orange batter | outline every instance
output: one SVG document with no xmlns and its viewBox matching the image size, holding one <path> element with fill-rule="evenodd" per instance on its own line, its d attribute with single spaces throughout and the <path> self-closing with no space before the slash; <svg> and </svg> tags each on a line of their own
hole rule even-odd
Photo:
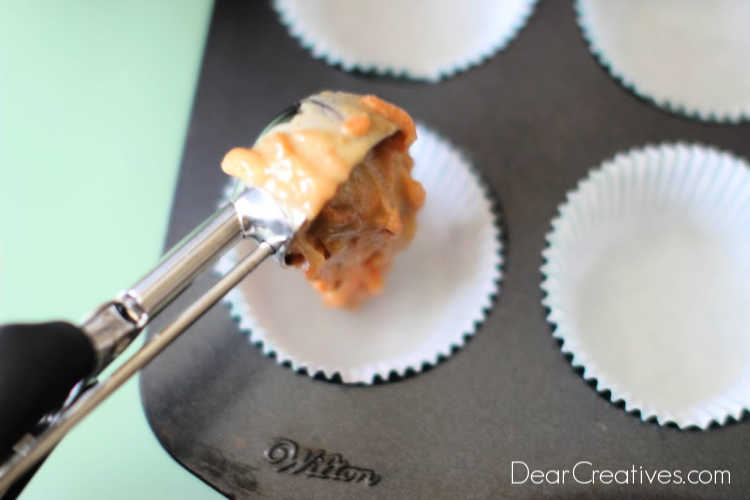
<svg viewBox="0 0 750 500">
<path fill-rule="evenodd" d="M 265 189 L 290 213 L 300 214 L 306 221 L 293 239 L 286 254 L 287 263 L 301 267 L 314 287 L 322 293 L 327 305 L 339 307 L 355 307 L 368 297 L 382 291 L 384 275 L 388 270 L 394 254 L 408 244 L 416 228 L 416 213 L 424 202 L 425 194 L 421 184 L 411 177 L 412 160 L 407 150 L 416 137 L 414 123 L 405 111 L 374 96 L 361 96 L 339 92 L 322 92 L 303 101 L 299 114 L 289 122 L 276 126 L 258 140 L 252 149 L 234 148 L 223 158 L 222 167 L 225 172 L 240 178 L 247 184 Z"/>
</svg>

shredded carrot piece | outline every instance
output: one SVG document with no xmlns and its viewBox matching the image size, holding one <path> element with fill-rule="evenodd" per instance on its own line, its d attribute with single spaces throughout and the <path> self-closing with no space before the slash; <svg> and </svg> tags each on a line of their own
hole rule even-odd
<svg viewBox="0 0 750 500">
<path fill-rule="evenodd" d="M 361 97 L 361 103 L 374 112 L 378 113 L 398 125 L 403 135 L 403 143 L 401 146 L 402 150 L 406 150 L 416 139 L 416 128 L 413 120 L 409 114 L 401 108 L 395 105 L 381 99 L 373 95 L 366 95 Z"/>
<path fill-rule="evenodd" d="M 367 114 L 363 113 L 351 117 L 344 123 L 343 128 L 344 132 L 352 135 L 359 136 L 363 135 L 368 132 L 371 126 L 371 119 Z"/>
</svg>

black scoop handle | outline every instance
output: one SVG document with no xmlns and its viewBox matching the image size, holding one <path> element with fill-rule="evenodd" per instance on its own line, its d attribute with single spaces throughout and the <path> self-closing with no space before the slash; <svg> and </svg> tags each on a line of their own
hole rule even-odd
<svg viewBox="0 0 750 500">
<path fill-rule="evenodd" d="M 75 384 L 91 374 L 95 367 L 96 355 L 90 340 L 80 328 L 66 322 L 52 322 L 36 324 L 13 324 L 0 326 L 0 462 L 11 454 L 13 447 L 23 435 L 32 430 L 44 415 L 60 408 Z"/>
</svg>

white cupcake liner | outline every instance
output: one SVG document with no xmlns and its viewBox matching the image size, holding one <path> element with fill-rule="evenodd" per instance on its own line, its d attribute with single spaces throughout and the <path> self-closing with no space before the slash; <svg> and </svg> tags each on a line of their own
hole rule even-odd
<svg viewBox="0 0 750 500">
<path fill-rule="evenodd" d="M 596 382 L 596 390 L 610 393 L 611 402 L 623 402 L 627 411 L 639 411 L 643 421 L 655 418 L 660 425 L 672 422 L 681 428 L 696 427 L 704 430 L 713 422 L 724 425 L 730 417 L 739 420 L 750 405 L 750 183 L 749 164 L 733 155 L 700 145 L 666 144 L 622 153 L 590 173 L 560 207 L 547 238 L 549 245 L 543 252 L 543 303 L 549 310 L 548 321 L 555 326 L 554 336 L 563 341 L 562 352 L 572 355 L 572 365 L 583 369 L 583 379 Z"/>
<path fill-rule="evenodd" d="M 418 230 L 410 246 L 396 256 L 382 295 L 370 299 L 356 311 L 327 308 L 299 270 L 282 268 L 273 262 L 262 265 L 228 294 L 225 300 L 240 329 L 267 355 L 275 356 L 277 362 L 309 375 L 351 383 L 371 384 L 378 380 L 387 381 L 392 373 L 403 376 L 410 370 L 417 372 L 449 356 L 473 334 L 484 319 L 499 289 L 502 263 L 500 229 L 491 198 L 476 172 L 463 155 L 442 138 L 422 125 L 418 125 L 418 138 L 410 150 L 415 162 L 412 175 L 423 184 L 427 194 L 426 203 L 418 215 Z M 223 274 L 235 264 L 238 254 L 245 254 L 254 245 L 244 241 L 237 249 L 229 252 L 217 263 L 216 270 Z"/>
<path fill-rule="evenodd" d="M 576 0 L 575 7 L 579 25 L 592 53 L 616 80 L 638 96 L 671 112 L 705 121 L 737 123 L 750 120 L 750 65 L 747 58 L 750 53 L 750 3 L 743 0 L 724 0 L 707 2 L 702 0 L 659 1 L 645 0 Z"/>
<path fill-rule="evenodd" d="M 536 0 L 475 0 L 460 2 L 449 0 L 316 0 L 274 0 L 274 6 L 282 22 L 304 47 L 312 52 L 313 56 L 349 71 L 355 70 L 435 82 L 479 64 L 505 47 L 525 24 L 533 9 Z"/>
</svg>

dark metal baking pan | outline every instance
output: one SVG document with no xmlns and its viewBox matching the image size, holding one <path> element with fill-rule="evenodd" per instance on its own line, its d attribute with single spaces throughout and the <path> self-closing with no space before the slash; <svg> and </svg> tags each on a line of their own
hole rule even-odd
<svg viewBox="0 0 750 500">
<path fill-rule="evenodd" d="M 214 209 L 226 178 L 219 172 L 220 157 L 231 147 L 248 143 L 272 116 L 295 99 L 325 88 L 374 93 L 399 104 L 458 145 L 489 182 L 500 203 L 506 240 L 502 292 L 483 326 L 464 348 L 426 373 L 369 387 L 347 386 L 292 372 L 247 343 L 224 307 L 216 307 L 146 369 L 141 378 L 143 401 L 150 425 L 168 452 L 185 467 L 227 496 L 320 499 L 379 498 L 746 498 L 750 496 L 750 426 L 742 422 L 704 431 L 683 431 L 640 420 L 595 392 L 570 365 L 553 338 L 541 304 L 539 265 L 549 223 L 566 192 L 591 168 L 620 151 L 650 143 L 679 140 L 700 141 L 750 158 L 750 125 L 707 124 L 666 113 L 622 89 L 591 56 L 575 22 L 572 4 L 561 1 L 541 1 L 528 24 L 505 50 L 478 67 L 434 85 L 346 72 L 315 59 L 290 36 L 266 2 L 218 2 L 215 7 L 171 216 L 167 245 L 171 246 Z M 731 486 L 609 486 L 512 484 L 511 464 L 515 459 L 537 469 L 563 469 L 585 459 L 600 468 L 730 469 Z M 374 485 L 368 474 L 336 479 L 319 468 L 315 474 L 283 468 L 284 438 L 296 442 L 301 469 L 306 450 L 324 450 L 326 459 L 337 453 L 352 466 L 372 471 L 378 478 Z M 211 278 L 205 277 L 196 284 L 199 289 Z M 181 300 L 197 296 L 191 290 Z"/>
</svg>

